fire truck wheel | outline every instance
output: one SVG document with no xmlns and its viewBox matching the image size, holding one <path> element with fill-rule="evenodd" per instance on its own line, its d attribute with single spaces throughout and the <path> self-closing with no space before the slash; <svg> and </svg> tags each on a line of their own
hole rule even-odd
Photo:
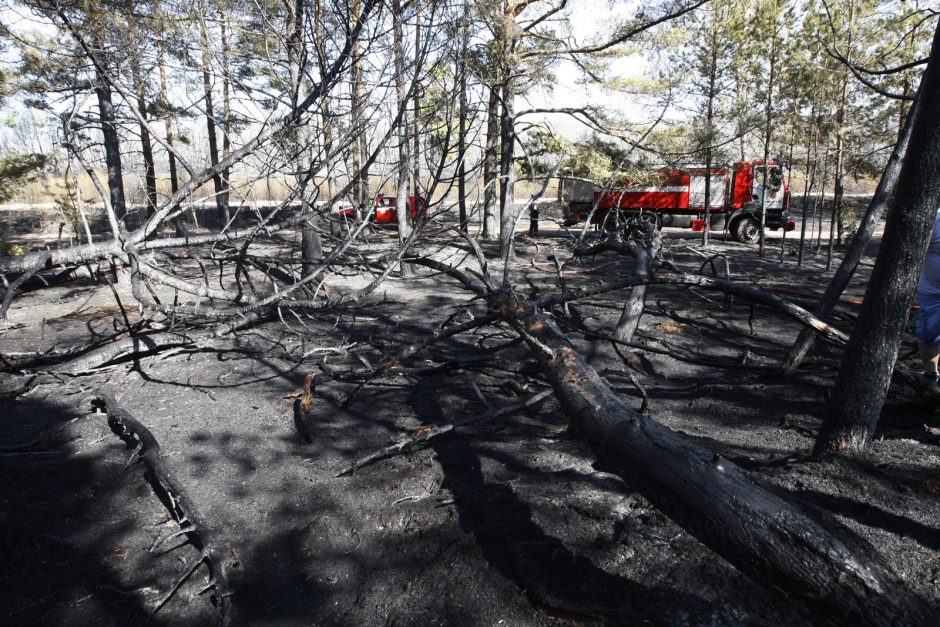
<svg viewBox="0 0 940 627">
<path fill-rule="evenodd" d="M 736 220 L 731 226 L 731 231 L 735 240 L 742 243 L 754 243 L 758 241 L 760 237 L 760 226 L 757 220 L 751 216 L 744 216 Z"/>
</svg>

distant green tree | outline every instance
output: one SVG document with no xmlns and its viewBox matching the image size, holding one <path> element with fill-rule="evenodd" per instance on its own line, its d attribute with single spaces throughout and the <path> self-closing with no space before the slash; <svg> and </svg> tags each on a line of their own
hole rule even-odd
<svg viewBox="0 0 940 627">
<path fill-rule="evenodd" d="M 0 202 L 6 202 L 14 196 L 18 188 L 34 177 L 37 173 L 47 162 L 47 156 L 40 154 L 31 153 L 18 155 L 8 155 L 0 158 Z"/>
</svg>

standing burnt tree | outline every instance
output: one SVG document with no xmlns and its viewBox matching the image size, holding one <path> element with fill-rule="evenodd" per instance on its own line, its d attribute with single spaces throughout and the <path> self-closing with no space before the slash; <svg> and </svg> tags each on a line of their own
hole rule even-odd
<svg viewBox="0 0 940 627">
<path fill-rule="evenodd" d="M 888 221 L 858 321 L 852 334 L 829 405 L 828 415 L 815 445 L 815 453 L 839 451 L 858 452 L 867 446 L 874 432 L 889 386 L 899 346 L 904 333 L 910 305 L 940 200 L 940 126 L 936 121 L 940 111 L 940 26 L 935 33 L 930 58 L 920 87 L 920 102 L 916 110 L 909 144 L 901 169 L 895 193 L 889 206 Z"/>
</svg>

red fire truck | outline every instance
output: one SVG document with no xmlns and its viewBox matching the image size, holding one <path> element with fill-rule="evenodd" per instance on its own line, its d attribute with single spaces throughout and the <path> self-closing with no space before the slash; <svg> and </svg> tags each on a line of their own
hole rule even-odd
<svg viewBox="0 0 940 627">
<path fill-rule="evenodd" d="M 370 200 L 367 216 L 376 224 L 397 224 L 397 197 L 380 193 Z M 341 222 L 345 220 L 355 220 L 357 212 L 355 208 L 345 205 L 332 207 L 331 214 Z M 412 221 L 417 220 L 416 197 L 412 195 L 408 201 Z M 424 197 L 417 197 L 417 207 L 424 209 L 422 217 L 426 219 L 429 215 Z"/>
<path fill-rule="evenodd" d="M 374 213 L 374 222 L 377 224 L 397 224 L 397 197 L 389 195 L 379 194 L 373 199 L 372 206 Z M 417 220 L 416 197 L 413 195 L 408 198 L 408 203 L 412 220 Z M 418 208 L 424 209 L 422 217 L 428 217 L 428 213 L 425 208 L 426 204 L 423 198 L 417 196 L 417 204 Z"/>
<path fill-rule="evenodd" d="M 795 222 L 788 217 L 790 195 L 784 164 L 777 161 L 745 161 L 711 168 L 707 173 L 704 167 L 663 168 L 652 171 L 646 181 L 628 180 L 608 191 L 585 179 L 563 179 L 565 226 L 571 226 L 591 216 L 592 224 L 612 228 L 638 222 L 654 225 L 684 227 L 702 231 L 705 227 L 706 210 L 710 215 L 711 230 L 728 229 L 736 240 L 751 244 L 760 238 L 761 210 L 763 201 L 766 227 L 773 230 L 784 229 L 788 231 L 795 229 Z M 710 180 L 708 203 L 705 197 L 706 177 Z"/>
</svg>

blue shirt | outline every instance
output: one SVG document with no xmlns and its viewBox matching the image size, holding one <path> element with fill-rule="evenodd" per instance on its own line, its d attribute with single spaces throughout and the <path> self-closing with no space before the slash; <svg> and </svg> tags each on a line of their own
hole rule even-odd
<svg viewBox="0 0 940 627">
<path fill-rule="evenodd" d="M 938 209 L 932 234 L 917 286 L 918 301 L 922 304 L 925 299 L 935 299 L 940 298 L 940 209 Z"/>
</svg>

